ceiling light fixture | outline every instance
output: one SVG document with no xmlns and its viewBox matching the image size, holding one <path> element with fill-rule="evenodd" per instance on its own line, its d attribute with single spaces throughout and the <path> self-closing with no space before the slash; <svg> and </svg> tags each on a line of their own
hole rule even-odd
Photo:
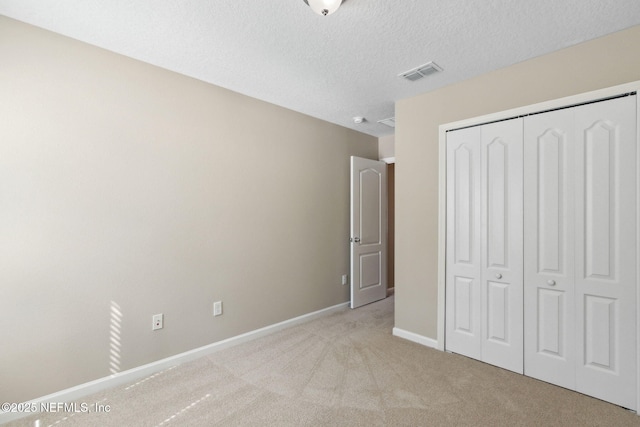
<svg viewBox="0 0 640 427">
<path fill-rule="evenodd" d="M 344 0 L 303 0 L 312 10 L 318 14 L 325 16 L 329 15 L 336 11 L 340 6 Z"/>
</svg>

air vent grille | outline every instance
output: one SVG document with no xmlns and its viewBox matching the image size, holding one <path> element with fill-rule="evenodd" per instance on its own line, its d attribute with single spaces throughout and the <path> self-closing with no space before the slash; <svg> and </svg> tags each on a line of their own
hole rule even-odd
<svg viewBox="0 0 640 427">
<path fill-rule="evenodd" d="M 395 128 L 395 117 L 391 117 L 391 118 L 384 119 L 377 121 L 377 122 L 393 128 Z"/>
<path fill-rule="evenodd" d="M 432 61 L 428 63 L 420 66 L 411 70 L 399 74 L 399 77 L 402 77 L 410 81 L 414 81 L 418 80 L 435 73 L 442 71 L 442 68 Z"/>
</svg>

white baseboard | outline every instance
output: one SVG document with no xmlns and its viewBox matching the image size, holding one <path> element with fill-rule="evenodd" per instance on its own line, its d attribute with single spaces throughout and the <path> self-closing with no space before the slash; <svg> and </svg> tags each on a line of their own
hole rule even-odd
<svg viewBox="0 0 640 427">
<path fill-rule="evenodd" d="M 281 330 L 322 316 L 349 306 L 349 301 L 323 309 L 252 331 L 198 348 L 147 364 L 76 386 L 25 402 L 31 408 L 40 408 L 41 404 L 49 402 L 70 402 L 106 389 L 134 382 L 141 378 L 147 377 L 159 372 L 233 346 L 241 344 Z M 0 410 L 0 425 L 14 420 L 32 415 L 34 413 L 12 412 L 4 412 Z"/>
<path fill-rule="evenodd" d="M 421 335 L 395 327 L 393 329 L 393 335 L 414 342 L 431 348 L 438 349 L 438 341 Z"/>
</svg>

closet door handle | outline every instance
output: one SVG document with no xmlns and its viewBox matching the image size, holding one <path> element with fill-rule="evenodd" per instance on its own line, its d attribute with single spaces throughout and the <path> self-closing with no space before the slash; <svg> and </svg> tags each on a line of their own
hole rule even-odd
<svg viewBox="0 0 640 427">
<path fill-rule="evenodd" d="M 555 286 L 556 284 L 555 280 L 550 279 L 550 280 L 547 281 L 547 284 L 550 286 Z"/>
<path fill-rule="evenodd" d="M 502 278 L 502 274 L 498 273 L 496 273 L 495 277 L 497 278 L 495 279 L 500 279 Z"/>
</svg>

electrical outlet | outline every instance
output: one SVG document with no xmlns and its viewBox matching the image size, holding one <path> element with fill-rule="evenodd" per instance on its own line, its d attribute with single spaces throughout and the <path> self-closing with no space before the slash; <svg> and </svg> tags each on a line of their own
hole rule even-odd
<svg viewBox="0 0 640 427">
<path fill-rule="evenodd" d="M 156 330 L 164 328 L 163 327 L 163 314 L 157 314 L 152 316 L 152 330 Z"/>
<path fill-rule="evenodd" d="M 342 285 L 347 285 L 348 283 L 348 274 L 344 274 L 343 276 L 342 274 Z"/>
<path fill-rule="evenodd" d="M 213 307 L 213 316 L 219 316 L 223 314 L 222 311 L 222 302 L 220 301 L 216 301 L 218 302 L 214 302 Z"/>
</svg>

